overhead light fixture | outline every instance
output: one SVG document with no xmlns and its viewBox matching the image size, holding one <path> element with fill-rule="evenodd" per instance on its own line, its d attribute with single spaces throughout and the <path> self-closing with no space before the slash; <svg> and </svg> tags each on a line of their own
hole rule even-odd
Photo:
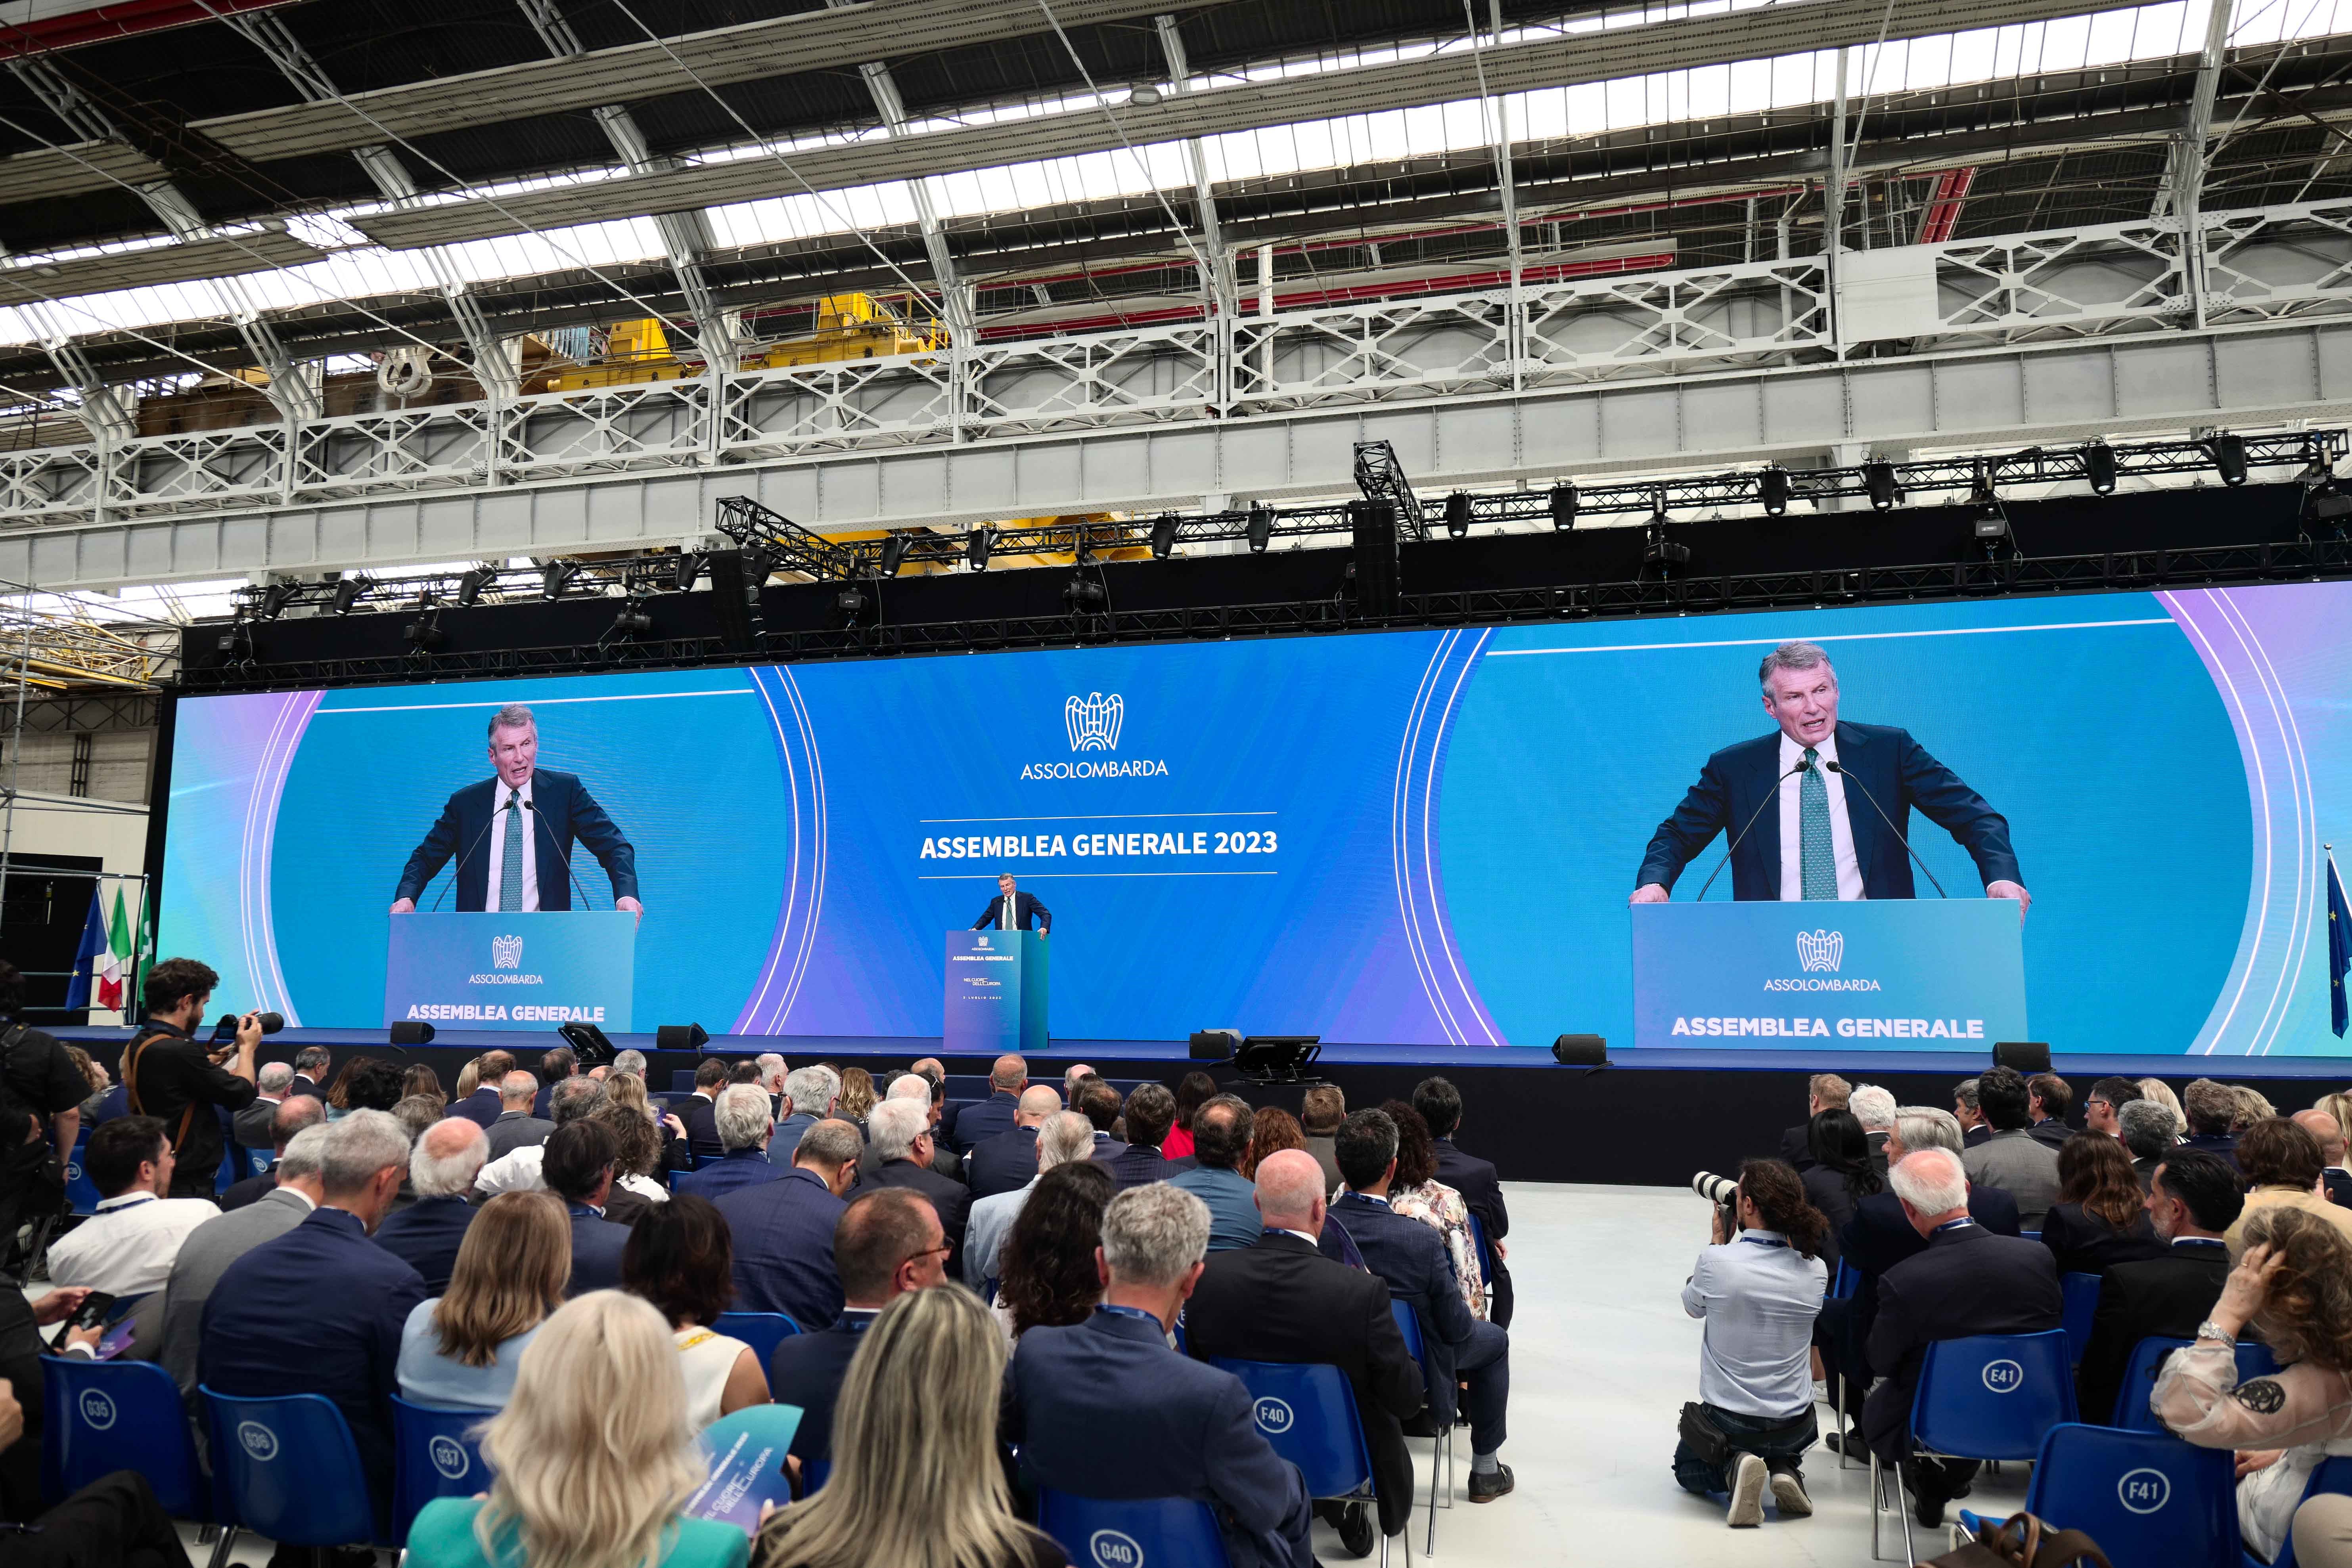
<svg viewBox="0 0 2352 1568">
<path fill-rule="evenodd" d="M 1252 553 L 1263 553 L 1268 547 L 1275 525 L 1275 514 L 1272 509 L 1260 506 L 1253 506 L 1247 512 L 1245 529 L 1247 545 Z"/>
<path fill-rule="evenodd" d="M 995 541 L 996 531 L 992 527 L 978 526 L 967 531 L 966 557 L 968 565 L 974 571 L 984 571 L 988 566 L 990 555 Z"/>
<path fill-rule="evenodd" d="M 2216 434 L 2209 445 L 2208 451 L 2223 483 L 2232 489 L 2246 483 L 2248 470 L 2244 437 L 2232 433 L 2223 432 Z"/>
<path fill-rule="evenodd" d="M 835 595 L 832 610 L 839 625 L 845 628 L 854 628 L 865 618 L 872 601 L 864 590 L 853 584 L 842 586 Z"/>
<path fill-rule="evenodd" d="M 1073 615 L 1100 613 L 1107 607 L 1108 596 L 1103 585 L 1081 574 L 1075 574 L 1063 590 L 1063 599 Z"/>
<path fill-rule="evenodd" d="M 671 591 L 680 593 L 691 592 L 699 582 L 707 564 L 707 556 L 701 552 L 681 551 L 672 563 Z"/>
<path fill-rule="evenodd" d="M 363 575 L 346 575 L 338 580 L 332 597 L 332 611 L 338 616 L 348 615 L 360 598 L 373 587 L 373 580 Z"/>
<path fill-rule="evenodd" d="M 1449 535 L 1455 539 L 1465 537 L 1471 526 L 1471 499 L 1468 492 L 1456 490 L 1447 497 L 1445 504 L 1445 525 Z"/>
<path fill-rule="evenodd" d="M 1156 86 L 1148 83 L 1136 86 L 1130 90 L 1129 106 L 1139 108 L 1155 107 L 1162 101 L 1162 95 Z"/>
<path fill-rule="evenodd" d="M 225 663 L 248 662 L 254 656 L 254 642 L 251 626 L 238 619 L 222 629 L 215 640 L 215 648 Z"/>
<path fill-rule="evenodd" d="M 577 562 L 559 559 L 548 562 L 542 568 L 542 598 L 552 601 L 560 596 L 579 574 L 582 569 Z"/>
<path fill-rule="evenodd" d="M 623 638 L 649 634 L 654 628 L 653 619 L 646 611 L 642 597 L 632 595 L 616 616 L 610 630 L 610 637 Z"/>
<path fill-rule="evenodd" d="M 439 627 L 437 612 L 428 607 L 421 607 L 418 618 L 403 628 L 403 636 L 415 652 L 428 654 L 441 647 L 446 641 L 446 633 Z"/>
<path fill-rule="evenodd" d="M 2102 496 L 2112 494 L 2116 488 L 2118 469 L 2116 456 L 2113 448 L 2101 439 L 2082 447 L 2081 456 L 2087 479 L 2094 492 Z"/>
<path fill-rule="evenodd" d="M 911 546 L 911 535 L 895 532 L 887 535 L 882 542 L 879 565 L 880 574 L 887 578 L 895 578 L 899 573 Z"/>
<path fill-rule="evenodd" d="M 1889 510 L 1895 506 L 1898 493 L 1895 466 L 1882 458 L 1864 461 L 1862 467 L 1864 483 L 1872 509 L 1881 511 Z"/>
<path fill-rule="evenodd" d="M 1764 468 L 1759 479 L 1759 491 L 1761 503 L 1768 515 L 1780 517 L 1786 514 L 1791 492 L 1790 478 L 1787 470 L 1776 466 Z"/>
<path fill-rule="evenodd" d="M 1656 569 L 1663 576 L 1688 564 L 1692 553 L 1688 546 L 1668 540 L 1665 530 L 1669 520 L 1665 509 L 1664 490 L 1654 491 L 1653 512 L 1646 526 L 1643 556 L 1644 569 Z"/>
<path fill-rule="evenodd" d="M 455 603 L 461 607 L 472 607 L 478 604 L 486 589 L 496 582 L 498 572 L 494 567 L 481 566 L 468 571 L 460 576 L 455 596 Z"/>
<path fill-rule="evenodd" d="M 1574 527 L 1579 509 L 1579 496 L 1577 487 L 1571 483 L 1554 484 L 1549 492 L 1549 515 L 1555 531 L 1568 531 Z"/>
<path fill-rule="evenodd" d="M 257 617 L 265 620 L 275 620 L 299 594 L 299 584 L 289 582 L 277 582 L 269 584 L 264 589 L 255 611 Z"/>
<path fill-rule="evenodd" d="M 1177 538 L 1179 521 L 1174 514 L 1164 514 L 1153 521 L 1150 539 L 1150 550 L 1153 559 L 1164 561 L 1171 554 Z"/>
</svg>

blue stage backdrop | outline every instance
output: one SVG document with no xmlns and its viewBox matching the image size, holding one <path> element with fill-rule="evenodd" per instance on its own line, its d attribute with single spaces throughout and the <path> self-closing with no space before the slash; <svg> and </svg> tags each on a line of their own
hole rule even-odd
<svg viewBox="0 0 2352 1568">
<path fill-rule="evenodd" d="M 1843 720 L 1903 727 L 2007 817 L 2032 906 L 2022 940 L 2032 1034 L 2069 1051 L 2330 1055 L 2321 849 L 2352 814 L 2352 706 L 2344 701 L 2352 584 L 2316 585 L 930 658 L 190 699 L 179 706 L 163 883 L 163 950 L 201 955 L 222 972 L 225 1005 L 273 1006 L 304 1026 L 374 1026 L 383 1016 L 389 921 L 404 867 L 454 793 L 490 778 L 485 730 L 503 703 L 534 710 L 541 770 L 572 774 L 634 850 L 640 899 L 632 1016 L 751 1033 L 936 1035 L 941 1026 L 941 930 L 971 924 L 1008 869 L 1053 910 L 1052 1029 L 1063 1038 L 1170 1038 L 1210 1026 L 1393 1044 L 1541 1044 L 1563 1030 L 1633 1037 L 1629 895 L 1647 842 L 1715 750 L 1770 731 L 1754 678 L 1761 653 L 1792 637 L 1822 642 L 1838 665 Z M 1941 829 L 1914 816 L 1915 845 L 1952 893 L 1980 896 L 1975 866 Z M 613 908 L 615 889 L 583 835 L 571 859 L 573 907 Z M 445 866 L 418 902 L 451 910 L 461 902 Z M 1719 837 L 1675 889 L 1687 900 L 1723 853 Z M 563 869 L 541 855 L 542 889 Z"/>
</svg>

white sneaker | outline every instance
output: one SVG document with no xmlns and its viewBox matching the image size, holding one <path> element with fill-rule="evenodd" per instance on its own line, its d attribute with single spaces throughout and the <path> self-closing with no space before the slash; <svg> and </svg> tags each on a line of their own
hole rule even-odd
<svg viewBox="0 0 2352 1568">
<path fill-rule="evenodd" d="M 1770 1489 L 1780 1510 L 1784 1518 L 1810 1517 L 1813 1511 L 1813 1507 L 1798 1474 L 1788 1471 L 1771 1473 L 1769 1479 Z"/>
<path fill-rule="evenodd" d="M 1736 1460 L 1727 1518 L 1728 1526 L 1735 1528 L 1759 1527 L 1763 1520 L 1762 1497 L 1768 1479 L 1768 1470 L 1762 1458 L 1743 1452 Z"/>
</svg>

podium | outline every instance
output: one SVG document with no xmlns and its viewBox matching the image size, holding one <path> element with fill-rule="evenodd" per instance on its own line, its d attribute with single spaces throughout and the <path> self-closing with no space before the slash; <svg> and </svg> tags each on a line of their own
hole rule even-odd
<svg viewBox="0 0 2352 1568">
<path fill-rule="evenodd" d="M 981 1055 L 1040 1052 L 1047 1048 L 1048 939 L 1035 931 L 950 931 L 945 938 L 943 1051 Z"/>
<path fill-rule="evenodd" d="M 1994 1042 L 2028 1038 L 2019 904 L 2006 899 L 1637 904 L 1631 906 L 1636 1047 L 1776 1047 L 1979 1052 Z"/>
<path fill-rule="evenodd" d="M 625 910 L 526 912 L 416 912 L 389 915 L 384 1023 L 421 1020 L 444 1027 L 488 1030 L 546 1030 L 573 1020 L 593 1023 L 609 1031 L 631 1030 L 636 916 Z"/>
</svg>

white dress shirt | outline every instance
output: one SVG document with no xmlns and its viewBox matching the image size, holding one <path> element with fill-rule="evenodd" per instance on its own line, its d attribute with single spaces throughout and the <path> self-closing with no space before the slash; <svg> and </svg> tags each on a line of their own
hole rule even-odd
<svg viewBox="0 0 2352 1568">
<path fill-rule="evenodd" d="M 485 1165 L 477 1176 L 474 1189 L 488 1197 L 509 1192 L 547 1191 L 542 1173 L 544 1145 L 541 1143 L 519 1147 Z"/>
<path fill-rule="evenodd" d="M 1803 900 L 1801 824 L 1801 794 L 1806 775 L 1790 773 L 1801 759 L 1805 749 L 1783 732 L 1780 737 L 1779 772 L 1784 776 L 1778 789 L 1780 835 L 1780 899 L 1789 902 Z M 1841 775 L 1822 765 L 1838 760 L 1833 731 L 1815 748 L 1826 793 L 1839 900 L 1856 900 L 1864 898 L 1863 880 L 1856 858 Z"/>
<path fill-rule="evenodd" d="M 494 777 L 494 814 L 487 837 L 489 855 L 485 910 L 493 912 L 499 911 L 503 873 L 506 828 L 505 817 L 510 795 L 519 793 L 523 803 L 533 803 L 535 778 L 526 781 L 519 792 L 510 791 L 502 780 Z M 523 809 L 520 812 L 522 847 L 521 910 L 533 912 L 541 909 L 536 863 L 536 840 L 539 831 L 534 811 Z"/>
<path fill-rule="evenodd" d="M 85 1286 L 118 1298 L 137 1297 L 161 1289 L 167 1281 L 182 1243 L 189 1233 L 221 1213 L 213 1201 L 198 1198 L 158 1198 L 149 1192 L 125 1194 L 99 1202 L 91 1217 L 49 1246 L 48 1259 L 51 1282 L 58 1287 Z"/>
</svg>

